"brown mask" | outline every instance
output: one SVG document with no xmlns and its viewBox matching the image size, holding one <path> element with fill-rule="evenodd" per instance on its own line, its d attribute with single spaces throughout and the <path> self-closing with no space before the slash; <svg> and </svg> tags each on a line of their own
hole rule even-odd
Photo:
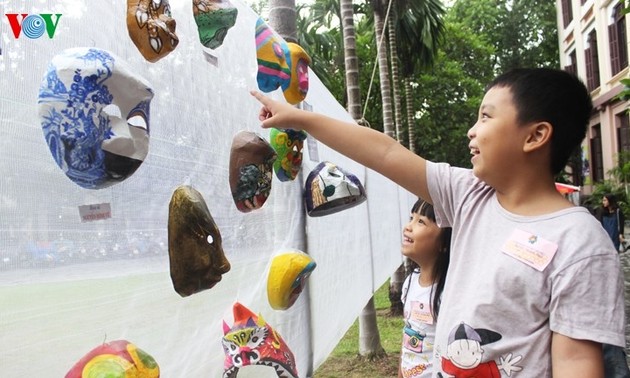
<svg viewBox="0 0 630 378">
<path fill-rule="evenodd" d="M 127 0 L 127 24 L 129 36 L 145 59 L 151 62 L 155 62 L 167 55 L 176 48 L 179 42 L 178 38 L 175 33 L 176 24 L 175 20 L 171 17 L 170 6 L 168 0 Z"/>
<path fill-rule="evenodd" d="M 242 212 L 246 213 L 263 206 L 269 195 L 271 188 L 273 164 L 277 155 L 271 145 L 256 133 L 247 131 L 241 131 L 235 135 L 232 143 L 229 166 L 229 181 L 233 199 L 238 209 Z"/>
<path fill-rule="evenodd" d="M 180 186 L 173 193 L 169 207 L 168 234 L 170 268 L 171 278 L 176 292 L 183 297 L 211 288 L 221 280 L 223 274 L 230 270 L 230 264 L 224 254 L 221 235 L 200 193 L 190 186 Z"/>
</svg>

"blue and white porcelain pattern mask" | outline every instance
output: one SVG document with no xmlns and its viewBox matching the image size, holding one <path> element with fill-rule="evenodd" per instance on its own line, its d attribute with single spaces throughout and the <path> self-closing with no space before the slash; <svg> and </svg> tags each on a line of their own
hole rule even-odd
<svg viewBox="0 0 630 378">
<path fill-rule="evenodd" d="M 134 73 L 128 65 L 119 58 L 107 51 L 94 48 L 72 48 L 62 52 L 53 58 L 41 83 L 38 100 L 38 111 L 46 141 L 57 164 L 71 180 L 83 188 L 100 189 L 113 185 L 124 180 L 133 174 L 143 162 L 148 153 L 149 139 L 149 110 L 153 92 L 148 82 Z"/>
</svg>

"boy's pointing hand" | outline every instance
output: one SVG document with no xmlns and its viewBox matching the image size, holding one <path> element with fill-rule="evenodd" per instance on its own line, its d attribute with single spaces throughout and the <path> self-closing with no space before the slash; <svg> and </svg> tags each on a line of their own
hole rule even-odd
<svg viewBox="0 0 630 378">
<path fill-rule="evenodd" d="M 262 105 L 259 114 L 259 120 L 261 121 L 263 129 L 273 127 L 284 129 L 290 128 L 293 129 L 300 130 L 301 128 L 299 124 L 299 113 L 302 111 L 287 103 L 273 100 L 257 91 L 251 90 L 250 94 L 258 100 Z"/>
</svg>

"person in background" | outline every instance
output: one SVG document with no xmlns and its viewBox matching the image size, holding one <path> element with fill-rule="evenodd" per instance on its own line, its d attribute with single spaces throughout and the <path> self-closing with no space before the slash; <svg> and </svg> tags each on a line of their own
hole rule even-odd
<svg viewBox="0 0 630 378">
<path fill-rule="evenodd" d="M 621 247 L 624 242 L 624 226 L 625 218 L 619 206 L 615 194 L 607 193 L 602 198 L 602 206 L 596 210 L 595 215 L 605 229 L 614 245 L 616 251 L 620 252 L 626 249 Z M 603 350 L 605 378 L 630 378 L 630 370 L 627 364 L 627 357 L 624 348 L 617 346 L 604 343 L 602 346 Z"/>
<path fill-rule="evenodd" d="M 625 218 L 623 213 L 620 209 L 615 195 L 609 193 L 604 195 L 602 198 L 602 206 L 598 209 L 597 216 L 598 219 L 610 237 L 617 251 L 621 251 L 620 247 L 624 240 L 624 228 Z"/>
<path fill-rule="evenodd" d="M 404 307 L 404 321 L 403 338 L 398 377 L 403 378 L 427 378 L 432 376 L 433 368 L 433 347 L 435 340 L 435 332 L 450 256 L 450 246 L 451 228 L 439 228 L 436 223 L 433 206 L 422 199 L 418 199 L 412 208 L 409 222 L 404 226 L 401 253 L 416 265 L 415 269 L 407 276 L 403 284 L 401 300 Z"/>
</svg>

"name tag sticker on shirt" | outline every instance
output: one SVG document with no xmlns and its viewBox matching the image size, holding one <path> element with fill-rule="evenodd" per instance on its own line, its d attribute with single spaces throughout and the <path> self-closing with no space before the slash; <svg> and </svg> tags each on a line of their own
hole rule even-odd
<svg viewBox="0 0 630 378">
<path fill-rule="evenodd" d="M 502 252 L 542 272 L 546 268 L 553 258 L 558 248 L 557 244 L 530 233 L 517 229 L 516 228 L 501 249 Z"/>
<path fill-rule="evenodd" d="M 429 304 L 427 303 L 412 301 L 411 304 L 411 318 L 418 321 L 429 325 L 433 324 L 433 317 L 431 313 Z"/>
</svg>

